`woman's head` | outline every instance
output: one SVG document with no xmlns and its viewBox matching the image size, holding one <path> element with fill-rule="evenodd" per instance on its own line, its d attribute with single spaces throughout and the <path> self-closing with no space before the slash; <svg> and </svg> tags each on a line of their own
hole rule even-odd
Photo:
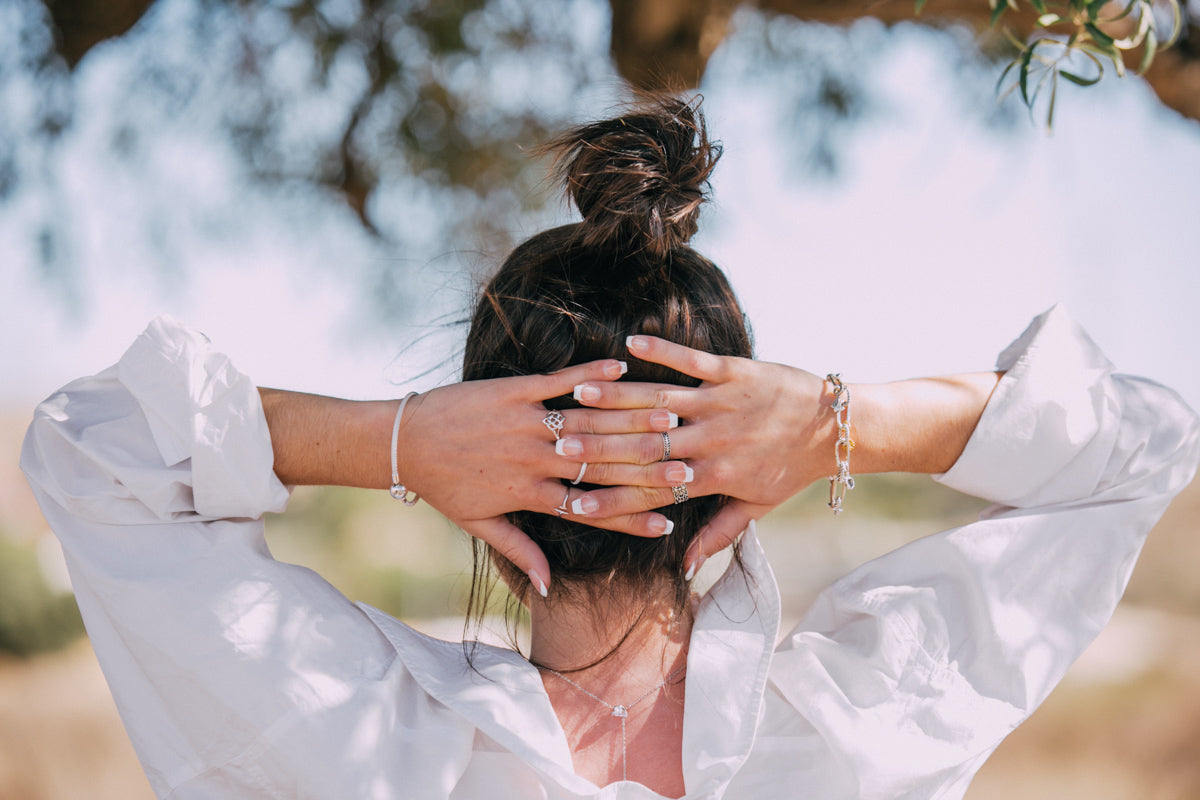
<svg viewBox="0 0 1200 800">
<path fill-rule="evenodd" d="M 630 369 L 624 380 L 696 385 L 697 380 L 660 366 L 630 358 L 623 342 L 629 334 L 649 334 L 717 354 L 750 357 L 752 342 L 741 310 L 721 270 L 686 244 L 695 231 L 708 180 L 720 153 L 719 145 L 709 142 L 697 105 L 670 97 L 642 102 L 622 116 L 573 129 L 540 148 L 556 157 L 557 171 L 584 221 L 539 233 L 517 247 L 486 286 L 474 311 L 465 352 L 463 380 L 552 372 L 566 366 L 604 358 L 627 359 Z M 509 518 L 541 547 L 549 562 L 557 593 L 594 601 L 600 591 L 662 592 L 682 605 L 688 595 L 682 560 L 693 535 L 715 514 L 724 499 L 712 495 L 659 509 L 675 523 L 674 534 L 654 540 L 598 529 L 553 515 L 519 511 Z M 527 578 L 497 555 L 490 553 L 513 592 L 522 598 L 528 589 Z M 578 405 L 568 396 L 546 403 L 551 409 Z"/>
</svg>

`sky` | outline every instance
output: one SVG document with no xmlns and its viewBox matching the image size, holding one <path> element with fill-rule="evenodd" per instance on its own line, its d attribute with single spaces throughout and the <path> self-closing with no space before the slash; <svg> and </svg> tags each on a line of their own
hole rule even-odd
<svg viewBox="0 0 1200 800">
<path fill-rule="evenodd" d="M 832 178 L 813 177 L 797 163 L 777 76 L 747 81 L 745 68 L 715 55 L 703 88 L 710 129 L 726 148 L 695 246 L 725 268 L 755 327 L 759 356 L 818 372 L 840 371 L 849 381 L 877 381 L 990 368 L 996 355 L 1039 311 L 1063 302 L 1123 371 L 1144 374 L 1178 388 L 1193 406 L 1200 406 L 1200 372 L 1191 345 L 1200 340 L 1200 273 L 1195 262 L 1195 237 L 1200 215 L 1200 126 L 1163 109 L 1139 79 L 1107 80 L 1097 88 L 1063 90 L 1052 135 L 1022 115 L 1007 126 L 990 127 L 965 110 L 946 39 L 911 28 L 888 38 L 867 69 L 879 108 L 839 136 L 840 167 Z M 172 203 L 172 193 L 192 194 L 193 205 L 228 203 L 237 177 L 228 155 L 199 141 L 166 142 L 152 154 L 164 183 L 155 196 L 129 199 L 128 182 L 97 150 L 88 115 L 102 116 L 114 82 L 102 58 L 81 75 L 79 130 L 63 149 L 65 188 L 79 230 L 72 290 L 82 299 L 80 311 L 65 310 L 62 290 L 41 280 L 20 208 L 0 207 L 0 370 L 0 408 L 26 408 L 73 377 L 98 371 L 114 361 L 150 318 L 166 312 L 204 331 L 260 384 L 355 397 L 384 397 L 432 385 L 435 375 L 402 383 L 444 358 L 456 343 L 437 320 L 468 307 L 477 252 L 447 252 L 414 269 L 409 292 L 418 301 L 406 324 L 387 334 L 357 324 L 361 296 L 338 266 L 380 257 L 362 244 L 345 209 L 322 207 L 308 215 L 247 199 L 244 228 L 233 238 L 186 233 L 167 266 L 126 226 L 130 202 Z M 995 103 L 990 82 L 980 82 L 974 103 Z M 426 353 L 404 348 L 432 331 Z"/>
</svg>

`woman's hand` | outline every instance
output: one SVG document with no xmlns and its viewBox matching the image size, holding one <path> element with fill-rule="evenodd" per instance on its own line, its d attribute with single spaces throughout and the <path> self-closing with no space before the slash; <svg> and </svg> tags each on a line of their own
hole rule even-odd
<svg viewBox="0 0 1200 800">
<path fill-rule="evenodd" d="M 626 383 L 587 383 L 574 394 L 587 407 L 610 409 L 671 409 L 685 422 L 670 434 L 671 457 L 687 462 L 695 476 L 688 486 L 689 495 L 724 494 L 732 499 L 697 535 L 687 555 L 689 575 L 709 556 L 732 543 L 750 523 L 818 479 L 826 479 L 837 470 L 834 445 L 838 437 L 831 386 L 816 375 L 787 366 L 705 353 L 651 336 L 630 336 L 628 344 L 631 354 L 702 380 L 700 387 Z M 852 438 L 858 443 L 851 456 L 851 474 L 896 471 L 935 473 L 947 471 L 964 449 L 1002 373 L 985 372 L 872 385 L 851 384 Z M 576 460 L 637 461 L 644 463 L 663 451 L 661 434 L 603 437 L 576 436 L 582 446 Z M 634 508 L 656 508 L 673 502 L 671 491 L 645 485 L 592 491 L 578 501 L 598 515 Z"/>
<path fill-rule="evenodd" d="M 582 404 L 607 409 L 668 408 L 685 421 L 683 426 L 670 433 L 671 458 L 684 460 L 693 470 L 695 480 L 688 485 L 689 495 L 724 494 L 733 498 L 698 534 L 686 558 L 691 571 L 707 557 L 729 545 L 750 523 L 818 479 L 826 478 L 833 471 L 836 424 L 825 381 L 810 373 L 783 365 L 709 354 L 649 336 L 634 336 L 629 339 L 630 352 L 639 358 L 661 364 L 704 381 L 699 387 L 629 383 L 588 383 L 575 394 Z M 613 437 L 574 436 L 584 445 L 577 460 L 630 460 L 662 456 L 661 435 L 642 434 Z M 582 502 L 595 501 L 596 514 L 607 515 L 615 508 L 627 508 L 634 496 L 648 509 L 672 503 L 671 490 L 648 486 L 591 491 Z"/>
<path fill-rule="evenodd" d="M 639 536 L 659 536 L 670 532 L 667 517 L 650 511 L 635 493 L 611 500 L 603 513 L 590 513 L 575 502 L 584 492 L 568 485 L 579 477 L 591 484 L 637 487 L 666 487 L 684 481 L 685 466 L 677 461 L 662 463 L 604 463 L 621 459 L 595 458 L 586 466 L 556 454 L 556 435 L 544 422 L 548 413 L 542 402 L 570 393 L 577 384 L 603 385 L 625 373 L 621 361 L 605 360 L 571 367 L 551 375 L 519 377 L 454 384 L 412 397 L 405 408 L 398 436 L 398 471 L 401 483 L 472 535 L 489 543 L 529 576 L 534 586 L 543 591 L 550 581 L 549 566 L 537 545 L 502 516 L 521 509 L 552 513 L 567 507 L 566 514 L 591 525 Z M 284 483 L 349 485 L 367 488 L 389 488 L 391 481 L 390 442 L 398 401 L 359 402 L 262 388 L 261 393 L 275 452 L 275 472 Z M 649 408 L 625 410 L 564 409 L 561 437 L 584 434 L 602 440 L 608 435 L 671 430 L 679 421 L 670 411 Z"/>
</svg>

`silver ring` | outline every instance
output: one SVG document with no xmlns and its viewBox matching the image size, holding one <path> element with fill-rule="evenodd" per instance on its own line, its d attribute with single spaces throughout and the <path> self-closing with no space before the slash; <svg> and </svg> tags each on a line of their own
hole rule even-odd
<svg viewBox="0 0 1200 800">
<path fill-rule="evenodd" d="M 564 497 L 561 503 L 554 510 L 559 517 L 562 517 L 569 512 L 568 502 L 570 497 L 570 491 L 568 488 Z"/>
<path fill-rule="evenodd" d="M 587 462 L 583 462 L 579 472 L 577 478 L 570 482 L 573 485 L 577 485 L 583 480 L 588 464 Z"/>
<path fill-rule="evenodd" d="M 688 490 L 686 484 L 681 484 L 671 487 L 675 504 L 681 504 L 689 500 Z"/>
<path fill-rule="evenodd" d="M 663 455 L 660 460 L 663 462 L 670 460 L 671 450 L 671 444 L 669 435 L 665 432 L 660 434 L 662 438 L 664 451 Z"/>
<path fill-rule="evenodd" d="M 564 416 L 559 411 L 551 411 L 546 415 L 542 421 L 546 426 L 554 435 L 556 441 L 560 439 L 560 434 L 563 429 L 565 420 Z"/>
</svg>

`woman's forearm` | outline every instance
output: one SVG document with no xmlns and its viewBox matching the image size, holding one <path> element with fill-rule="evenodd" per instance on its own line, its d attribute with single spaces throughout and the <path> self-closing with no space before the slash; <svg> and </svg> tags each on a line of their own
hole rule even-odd
<svg viewBox="0 0 1200 800">
<path fill-rule="evenodd" d="M 274 469 L 281 482 L 290 485 L 338 485 L 380 489 L 390 485 L 390 436 L 398 401 L 355 401 L 274 389 L 260 388 L 260 393 L 274 452 Z"/>
<path fill-rule="evenodd" d="M 984 372 L 951 376 L 908 380 L 891 383 L 851 385 L 852 437 L 856 445 L 851 455 L 851 473 L 909 472 L 935 474 L 948 471 L 964 450 L 1002 373 Z"/>
</svg>

